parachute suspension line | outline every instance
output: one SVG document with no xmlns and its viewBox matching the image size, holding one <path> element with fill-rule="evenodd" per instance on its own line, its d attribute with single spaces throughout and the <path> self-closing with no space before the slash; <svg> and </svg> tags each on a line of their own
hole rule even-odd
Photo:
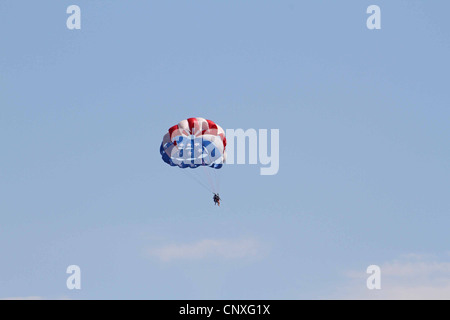
<svg viewBox="0 0 450 320">
<path fill-rule="evenodd" d="M 216 168 L 212 167 L 211 168 L 211 169 L 205 167 L 206 171 L 210 172 L 212 170 L 213 172 L 211 175 L 211 180 L 213 181 L 214 189 L 214 193 L 220 193 L 219 177 L 219 173 L 218 173 Z M 212 153 L 208 152 L 209 163 L 212 164 L 213 164 L 213 162 L 211 158 L 211 154 Z"/>
<path fill-rule="evenodd" d="M 205 184 L 201 182 L 201 180 L 192 173 L 191 173 L 186 170 L 192 170 L 189 168 L 185 168 L 187 169 L 181 169 L 181 171 L 189 177 L 195 180 L 198 184 L 204 188 L 209 192 L 211 192 L 211 188 L 206 186 Z"/>
<path fill-rule="evenodd" d="M 209 192 L 211 192 L 211 186 L 209 187 L 204 184 L 199 177 L 197 177 L 194 173 L 187 171 L 192 169 L 188 168 L 183 168 L 182 171 L 185 174 L 189 177 L 193 179 L 201 186 L 207 190 Z M 174 146 L 178 151 L 179 149 L 177 144 L 174 144 Z"/>
<path fill-rule="evenodd" d="M 220 193 L 220 175 L 218 171 L 217 173 L 217 169 L 214 169 L 214 173 L 217 187 L 217 193 Z"/>
<path fill-rule="evenodd" d="M 210 185 L 210 187 L 213 193 L 216 193 L 215 187 L 213 181 L 212 176 L 211 178 L 209 171 L 208 172 L 208 168 L 205 167 L 207 166 L 202 166 L 203 170 L 204 171 Z"/>
<path fill-rule="evenodd" d="M 224 130 L 212 121 L 197 116 L 197 118 L 189 118 L 181 121 L 176 125 L 172 126 L 164 136 L 160 148 L 160 152 L 163 161 L 171 166 L 177 166 L 198 184 L 210 192 L 218 193 L 220 190 L 219 182 L 220 173 L 215 170 L 222 165 L 216 157 L 224 153 L 225 145 L 218 143 L 214 140 L 219 139 L 224 140 L 223 136 Z M 195 161 L 200 160 L 201 158 L 203 162 L 199 165 L 193 165 Z M 194 168 L 200 166 L 205 167 L 196 171 L 190 171 Z M 201 151 L 199 156 L 197 150 Z M 202 169 L 206 172 L 202 174 Z M 204 179 L 206 175 L 208 180 Z M 210 172 L 211 169 L 215 172 Z M 212 161 L 216 159 L 217 162 Z M 208 166 L 212 168 L 206 168 Z"/>
<path fill-rule="evenodd" d="M 214 193 L 220 193 L 220 186 L 219 175 L 216 169 L 212 167 L 213 172 L 212 176 L 213 175 L 212 179 L 215 183 L 215 188 Z M 211 155 L 209 152 L 208 155 L 210 163 L 212 163 Z"/>
</svg>

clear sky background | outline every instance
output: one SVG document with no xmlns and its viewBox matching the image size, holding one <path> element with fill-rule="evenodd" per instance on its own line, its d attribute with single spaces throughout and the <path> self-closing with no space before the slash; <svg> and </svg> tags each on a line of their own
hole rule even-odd
<svg viewBox="0 0 450 320">
<path fill-rule="evenodd" d="M 450 183 L 450 99 L 449 80 L 450 34 L 448 1 L 250 1 L 31 1 L 1 0 L 0 13 L 0 298 L 85 299 L 265 299 L 450 297 L 449 199 Z M 276 176 L 260 176 L 258 165 L 229 165 L 220 170 L 222 208 L 214 207 L 211 195 L 178 170 L 163 163 L 158 148 L 167 128 L 188 117 L 205 117 L 227 128 L 280 129 L 280 170 Z M 366 290 L 366 268 L 373 263 L 382 268 L 382 291 Z M 382 30 L 372 31 L 366 28 L 366 8 L 373 3 L 382 7 Z M 73 32 L 66 28 L 66 8 L 75 3 L 82 9 L 82 30 Z M 66 289 L 66 267 L 73 264 L 80 266 L 82 290 Z"/>
</svg>

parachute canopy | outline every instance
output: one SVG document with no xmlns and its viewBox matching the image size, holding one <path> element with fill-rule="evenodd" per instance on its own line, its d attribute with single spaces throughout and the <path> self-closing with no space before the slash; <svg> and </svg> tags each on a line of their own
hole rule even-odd
<svg viewBox="0 0 450 320">
<path fill-rule="evenodd" d="M 217 169 L 221 168 L 226 159 L 226 139 L 224 130 L 213 121 L 202 118 L 189 118 L 180 122 L 176 125 L 172 126 L 164 136 L 160 148 L 160 153 L 164 162 L 172 166 L 177 166 L 181 168 L 196 168 L 202 166 L 206 166 Z"/>
</svg>

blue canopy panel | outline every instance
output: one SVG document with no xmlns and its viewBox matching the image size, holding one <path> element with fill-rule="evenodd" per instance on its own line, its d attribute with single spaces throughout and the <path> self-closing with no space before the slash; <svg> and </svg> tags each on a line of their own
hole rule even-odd
<svg viewBox="0 0 450 320">
<path fill-rule="evenodd" d="M 201 138 L 203 137 L 189 138 L 182 136 L 178 136 L 175 142 L 161 143 L 160 151 L 163 161 L 172 166 L 177 166 L 181 168 L 196 168 L 200 166 L 208 166 L 215 169 L 220 169 L 223 165 L 223 155 L 220 149 L 212 141 Z"/>
</svg>

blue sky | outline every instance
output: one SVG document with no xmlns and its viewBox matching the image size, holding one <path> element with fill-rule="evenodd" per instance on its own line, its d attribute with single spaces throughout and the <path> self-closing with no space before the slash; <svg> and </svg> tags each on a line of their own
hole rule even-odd
<svg viewBox="0 0 450 320">
<path fill-rule="evenodd" d="M 382 291 L 388 298 L 400 298 L 404 292 L 415 292 L 417 297 L 450 297 L 450 259 L 448 242 L 450 174 L 449 119 L 450 29 L 447 24 L 450 5 L 445 1 L 230 1 L 48 1 L 30 2 L 5 0 L 0 3 L 0 298 L 39 297 L 46 299 L 250 299 L 375 298 L 380 294 L 367 291 L 364 278 L 353 277 L 373 263 L 390 270 Z M 276 176 L 260 176 L 258 165 L 230 165 L 220 169 L 222 208 L 214 207 L 210 194 L 178 170 L 168 166 L 160 159 L 159 146 L 167 128 L 190 116 L 212 119 L 224 128 L 280 129 L 280 170 Z M 66 28 L 66 7 L 75 3 L 82 9 L 82 30 L 72 32 Z M 366 8 L 373 3 L 381 6 L 382 30 L 371 31 L 366 28 Z M 81 266 L 82 290 L 66 289 L 66 267 L 73 264 Z M 404 266 L 425 271 L 402 278 Z"/>
</svg>

